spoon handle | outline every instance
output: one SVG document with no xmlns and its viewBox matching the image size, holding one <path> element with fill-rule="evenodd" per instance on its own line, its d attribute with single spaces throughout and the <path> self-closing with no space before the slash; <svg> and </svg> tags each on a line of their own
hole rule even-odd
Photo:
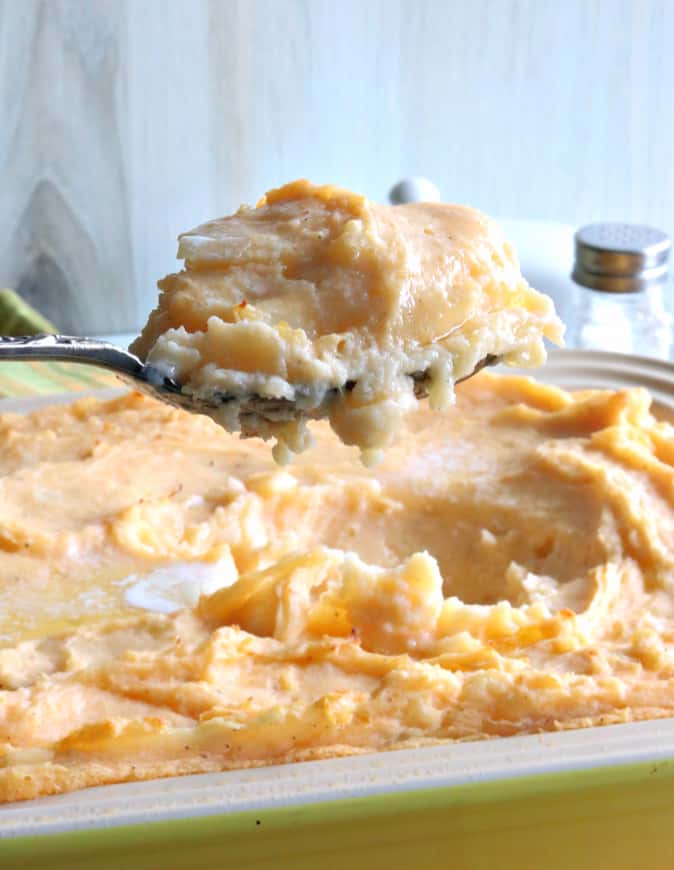
<svg viewBox="0 0 674 870">
<path fill-rule="evenodd" d="M 111 344 L 91 338 L 48 334 L 23 336 L 0 336 L 0 361 L 25 361 L 29 360 L 52 361 L 62 361 L 87 364 L 102 367 L 135 378 L 143 378 L 143 364 L 136 356 L 123 349 Z"/>
</svg>

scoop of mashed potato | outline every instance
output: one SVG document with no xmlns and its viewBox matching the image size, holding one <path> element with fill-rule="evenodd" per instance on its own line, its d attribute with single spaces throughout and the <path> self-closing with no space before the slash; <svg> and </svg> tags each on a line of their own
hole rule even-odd
<svg viewBox="0 0 674 870">
<path fill-rule="evenodd" d="M 484 360 L 493 357 L 521 366 L 535 366 L 545 361 L 544 337 L 561 343 L 563 329 L 550 299 L 531 288 L 521 274 L 516 255 L 492 220 L 468 207 L 435 203 L 383 206 L 341 188 L 298 181 L 267 193 L 255 208 L 243 206 L 236 214 L 205 224 L 181 236 L 178 255 L 186 262 L 183 270 L 160 281 L 160 302 L 131 349 L 174 379 L 228 430 L 277 439 L 276 458 L 283 461 L 311 444 L 305 421 L 325 416 L 344 443 L 360 446 L 367 461 L 392 442 L 404 416 L 416 405 L 415 396 L 429 394 L 433 408 L 446 408 L 453 400 L 453 383 L 471 374 Z"/>
</svg>

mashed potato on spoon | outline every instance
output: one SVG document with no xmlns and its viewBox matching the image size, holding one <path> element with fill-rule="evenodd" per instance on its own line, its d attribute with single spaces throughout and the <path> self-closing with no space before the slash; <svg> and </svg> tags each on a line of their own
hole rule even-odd
<svg viewBox="0 0 674 870">
<path fill-rule="evenodd" d="M 306 422 L 325 417 L 343 442 L 360 447 L 365 462 L 373 462 L 394 439 L 403 417 L 416 405 L 417 397 L 429 395 L 432 408 L 444 409 L 453 402 L 453 385 L 494 357 L 518 366 L 535 366 L 545 361 L 544 337 L 561 343 L 563 330 L 550 299 L 531 288 L 521 274 L 516 256 L 494 222 L 470 207 L 422 202 L 397 206 L 382 206 L 341 188 L 298 181 L 267 193 L 255 207 L 242 206 L 236 214 L 207 223 L 181 236 L 178 254 L 185 262 L 183 270 L 159 281 L 161 299 L 132 350 L 173 378 L 229 431 L 275 439 L 274 457 L 282 463 L 311 444 Z"/>
</svg>

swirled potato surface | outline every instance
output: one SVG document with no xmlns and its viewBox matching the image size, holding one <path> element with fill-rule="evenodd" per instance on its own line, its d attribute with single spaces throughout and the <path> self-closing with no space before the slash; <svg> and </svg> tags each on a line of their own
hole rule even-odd
<svg viewBox="0 0 674 870">
<path fill-rule="evenodd" d="M 389 749 L 445 740 L 495 737 L 672 715 L 674 700 L 674 429 L 653 417 L 645 390 L 569 393 L 525 379 L 482 374 L 457 389 L 457 405 L 441 413 L 420 408 L 406 418 L 403 433 L 373 473 L 363 468 L 325 423 L 316 425 L 316 448 L 285 469 L 274 464 L 263 443 L 238 440 L 205 417 L 194 416 L 134 394 L 107 402 L 91 399 L 21 415 L 0 415 L 0 800 L 22 799 L 97 784 Z"/>
</svg>

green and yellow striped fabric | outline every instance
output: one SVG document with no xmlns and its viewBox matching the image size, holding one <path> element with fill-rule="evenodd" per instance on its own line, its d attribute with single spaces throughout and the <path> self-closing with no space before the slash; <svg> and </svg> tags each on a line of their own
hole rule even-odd
<svg viewBox="0 0 674 870">
<path fill-rule="evenodd" d="M 0 397 L 12 397 L 60 393 L 109 388 L 122 387 L 122 383 L 116 376 L 95 367 L 65 363 L 19 362 L 0 362 Z"/>
</svg>

